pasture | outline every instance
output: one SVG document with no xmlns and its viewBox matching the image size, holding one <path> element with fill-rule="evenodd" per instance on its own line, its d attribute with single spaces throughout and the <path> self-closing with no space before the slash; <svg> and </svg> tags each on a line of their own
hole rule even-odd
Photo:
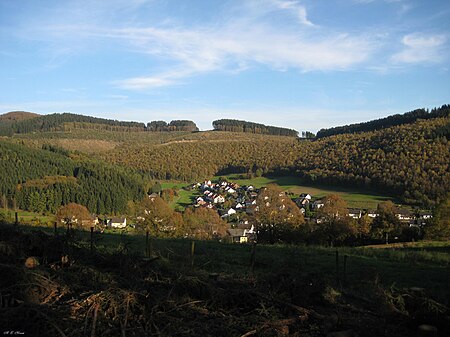
<svg viewBox="0 0 450 337">
<path fill-rule="evenodd" d="M 337 186 L 329 186 L 308 184 L 300 178 L 292 176 L 274 177 L 257 177 L 249 179 L 243 178 L 242 174 L 230 174 L 232 175 L 220 176 L 230 181 L 235 182 L 242 186 L 245 185 L 252 185 L 257 188 L 263 187 L 269 184 L 277 184 L 281 188 L 288 193 L 292 193 L 296 197 L 302 193 L 309 193 L 315 198 L 319 199 L 330 194 L 336 194 L 343 198 L 351 208 L 372 209 L 376 209 L 378 204 L 383 201 L 389 200 L 393 200 L 393 198 L 375 192 L 357 188 L 349 188 Z M 183 210 L 187 205 L 192 204 L 194 197 L 198 195 L 198 191 L 194 190 L 190 191 L 182 190 L 181 187 L 190 185 L 182 182 L 177 182 L 167 181 L 162 183 L 162 188 L 169 188 L 176 187 L 180 188 L 179 193 L 179 197 L 175 198 L 171 205 L 174 209 Z M 218 181 L 220 177 L 216 176 L 210 180 Z"/>
</svg>

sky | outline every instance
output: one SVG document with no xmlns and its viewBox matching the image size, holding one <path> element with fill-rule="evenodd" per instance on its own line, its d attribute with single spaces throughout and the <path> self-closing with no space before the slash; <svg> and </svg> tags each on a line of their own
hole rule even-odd
<svg viewBox="0 0 450 337">
<path fill-rule="evenodd" d="M 111 119 L 147 122 L 154 120 L 190 119 L 202 130 L 212 129 L 211 121 L 222 118 L 238 119 L 314 132 L 324 128 L 375 119 L 420 108 L 431 108 L 450 103 L 450 0 L 147 0 L 0 0 L 0 113 L 17 110 L 41 113 L 69 112 Z"/>
</svg>

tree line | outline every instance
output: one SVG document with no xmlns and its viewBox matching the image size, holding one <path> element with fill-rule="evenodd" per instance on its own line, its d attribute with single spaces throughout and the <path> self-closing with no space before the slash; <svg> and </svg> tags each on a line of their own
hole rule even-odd
<svg viewBox="0 0 450 337">
<path fill-rule="evenodd" d="M 129 122 L 100 118 L 69 113 L 54 113 L 56 114 L 42 115 L 27 119 L 12 120 L 4 119 L 0 119 L 0 136 L 11 136 L 14 134 L 21 134 L 35 132 L 64 131 L 70 131 L 74 129 L 91 129 L 117 131 L 129 132 L 146 131 L 199 131 L 196 125 L 193 121 L 185 120 L 174 120 L 169 123 L 162 121 L 158 121 L 150 122 L 146 125 L 140 122 Z"/>
<path fill-rule="evenodd" d="M 359 123 L 319 130 L 316 136 L 317 139 L 339 134 L 363 132 L 372 131 L 399 125 L 413 123 L 419 119 L 428 119 L 445 117 L 449 117 L 450 105 L 444 105 L 439 108 L 435 108 L 430 111 L 425 109 L 418 109 L 402 114 L 398 114 L 379 119 L 361 123 Z"/>
<path fill-rule="evenodd" d="M 146 130 L 149 131 L 157 132 L 166 131 L 185 131 L 194 132 L 199 131 L 198 127 L 196 125 L 193 121 L 187 120 L 174 120 L 169 123 L 168 123 L 164 121 L 154 121 L 147 123 L 147 127 Z"/>
<path fill-rule="evenodd" d="M 299 133 L 295 130 L 286 128 L 272 126 L 240 120 L 226 119 L 222 119 L 211 122 L 215 130 L 225 131 L 240 132 L 246 132 L 250 133 L 263 134 L 283 136 L 288 136 L 297 137 Z"/>
</svg>

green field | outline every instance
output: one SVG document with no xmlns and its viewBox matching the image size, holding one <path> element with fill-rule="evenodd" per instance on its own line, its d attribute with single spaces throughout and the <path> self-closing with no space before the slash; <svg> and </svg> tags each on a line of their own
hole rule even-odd
<svg viewBox="0 0 450 337">
<path fill-rule="evenodd" d="M 240 174 L 231 174 L 233 175 L 220 176 L 230 181 L 235 182 L 241 185 L 252 185 L 258 188 L 271 184 L 277 184 L 284 190 L 297 196 L 302 193 L 309 193 L 315 198 L 321 198 L 330 194 L 337 194 L 347 202 L 349 207 L 365 209 L 376 209 L 378 204 L 383 201 L 394 199 L 392 197 L 380 195 L 379 193 L 355 188 L 354 189 L 335 186 L 310 185 L 305 183 L 301 178 L 291 176 L 279 177 L 258 177 L 250 179 L 242 179 Z M 179 189 L 179 197 L 175 198 L 171 205 L 175 209 L 183 210 L 187 205 L 191 204 L 193 199 L 199 192 L 195 190 L 187 191 Z M 163 182 L 161 187 L 166 188 L 181 187 L 189 185 L 181 182 Z M 219 176 L 211 178 L 214 181 L 218 181 Z"/>
<path fill-rule="evenodd" d="M 21 210 L 17 210 L 18 214 L 19 222 L 22 223 L 33 223 L 37 225 L 51 224 L 55 221 L 55 217 L 52 215 L 44 215 L 37 213 Z M 11 222 L 15 220 L 15 211 L 8 209 L 0 208 L 0 213 L 6 220 Z"/>
</svg>

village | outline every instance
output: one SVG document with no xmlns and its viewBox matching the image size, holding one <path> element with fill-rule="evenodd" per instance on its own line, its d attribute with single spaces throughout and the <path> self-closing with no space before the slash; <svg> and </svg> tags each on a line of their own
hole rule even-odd
<svg viewBox="0 0 450 337">
<path fill-rule="evenodd" d="M 259 193 L 265 188 L 257 188 L 251 185 L 247 185 L 241 186 L 234 182 L 223 180 L 216 182 L 209 180 L 192 184 L 184 188 L 194 192 L 190 207 L 197 208 L 207 208 L 217 211 L 221 218 L 227 222 L 228 227 L 226 240 L 230 242 L 239 243 L 244 243 L 253 242 L 256 238 L 258 224 L 255 223 L 253 215 L 260 210 L 257 201 Z M 318 210 L 324 206 L 323 200 L 306 193 L 295 195 L 291 193 L 281 192 L 283 196 L 290 198 L 296 204 L 303 215 L 306 221 L 319 224 L 323 221 Z M 405 226 L 420 228 L 426 224 L 426 222 L 432 218 L 432 213 L 423 211 L 414 211 L 405 207 L 399 206 L 396 209 L 395 217 Z M 348 217 L 357 221 L 365 216 L 372 220 L 376 218 L 379 214 L 376 209 L 370 209 L 348 208 Z M 135 227 L 134 223 L 127 223 L 127 218 L 114 217 L 106 220 L 106 227 L 110 228 L 123 229 L 127 227 Z M 156 193 L 152 193 L 148 197 L 152 199 L 160 196 Z M 97 224 L 99 220 L 93 220 Z"/>
</svg>

